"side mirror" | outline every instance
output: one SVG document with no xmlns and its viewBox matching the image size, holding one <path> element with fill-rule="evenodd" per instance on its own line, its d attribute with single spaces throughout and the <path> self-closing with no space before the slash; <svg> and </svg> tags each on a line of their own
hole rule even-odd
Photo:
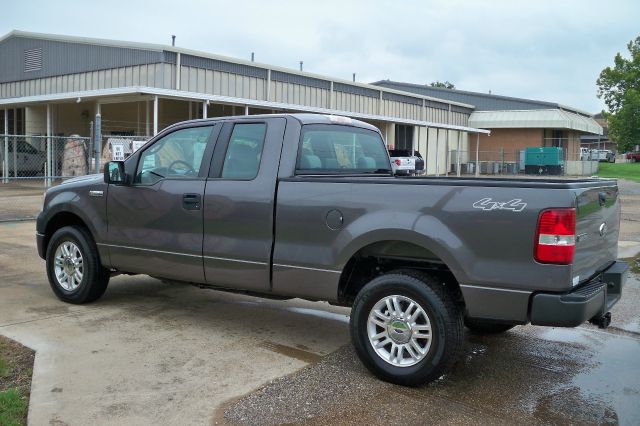
<svg viewBox="0 0 640 426">
<path fill-rule="evenodd" d="M 123 161 L 112 161 L 105 164 L 104 169 L 104 183 L 111 184 L 122 185 L 126 184 L 126 176 Z"/>
</svg>

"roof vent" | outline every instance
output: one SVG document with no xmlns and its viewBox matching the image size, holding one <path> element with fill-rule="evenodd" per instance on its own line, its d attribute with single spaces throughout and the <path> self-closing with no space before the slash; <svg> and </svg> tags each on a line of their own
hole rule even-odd
<svg viewBox="0 0 640 426">
<path fill-rule="evenodd" d="M 29 49 L 24 51 L 24 72 L 28 72 L 37 71 L 42 69 L 42 48 L 37 48 L 35 49 Z"/>
</svg>

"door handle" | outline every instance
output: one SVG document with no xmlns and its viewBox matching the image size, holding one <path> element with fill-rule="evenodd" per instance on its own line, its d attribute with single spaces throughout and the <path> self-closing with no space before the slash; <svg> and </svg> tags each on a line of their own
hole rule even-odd
<svg viewBox="0 0 640 426">
<path fill-rule="evenodd" d="M 183 194 L 183 208 L 186 210 L 199 210 L 201 207 L 201 195 L 199 194 Z"/>
</svg>

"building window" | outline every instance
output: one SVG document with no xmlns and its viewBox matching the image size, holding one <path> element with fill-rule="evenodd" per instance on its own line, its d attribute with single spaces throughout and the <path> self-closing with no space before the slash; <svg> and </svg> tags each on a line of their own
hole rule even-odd
<svg viewBox="0 0 640 426">
<path fill-rule="evenodd" d="M 29 49 L 24 51 L 24 72 L 28 72 L 37 71 L 42 69 L 42 48 L 37 48 L 35 49 Z"/>
</svg>

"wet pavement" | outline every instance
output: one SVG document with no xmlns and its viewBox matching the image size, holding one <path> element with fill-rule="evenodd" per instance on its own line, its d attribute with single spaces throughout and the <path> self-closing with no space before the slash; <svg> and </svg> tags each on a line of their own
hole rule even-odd
<svg viewBox="0 0 640 426">
<path fill-rule="evenodd" d="M 243 424 L 274 424 L 293 423 L 316 424 L 500 424 L 611 424 L 634 425 L 640 423 L 640 334 L 602 331 L 591 327 L 569 329 L 522 326 L 500 335 L 486 336 L 467 334 L 465 354 L 450 374 L 431 384 L 418 388 L 407 388 L 381 382 L 373 377 L 360 363 L 350 344 L 297 373 L 274 381 L 257 391 L 228 405 L 219 419 L 220 423 Z"/>
</svg>

